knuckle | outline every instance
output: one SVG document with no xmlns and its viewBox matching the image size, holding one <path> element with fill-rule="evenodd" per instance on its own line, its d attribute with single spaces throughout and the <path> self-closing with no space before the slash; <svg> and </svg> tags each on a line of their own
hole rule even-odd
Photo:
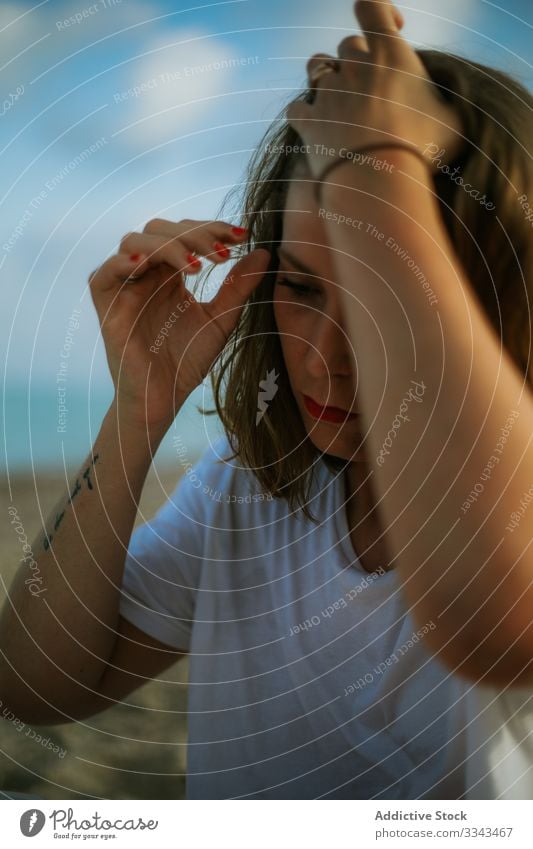
<svg viewBox="0 0 533 849">
<path fill-rule="evenodd" d="M 182 219 L 177 222 L 167 222 L 167 224 L 170 223 L 174 231 L 174 238 L 178 238 L 183 235 L 188 233 L 191 228 L 194 227 L 194 221 L 187 219 Z"/>
<path fill-rule="evenodd" d="M 103 262 L 95 269 L 91 273 L 88 278 L 89 285 L 90 289 L 98 289 L 99 286 L 108 274 L 113 272 L 114 267 L 120 263 L 120 257 L 118 254 L 114 254 Z"/>
<path fill-rule="evenodd" d="M 200 238 L 204 232 L 209 226 L 209 222 L 190 219 L 185 219 L 179 222 L 179 236 L 184 236 L 190 239 Z"/>
<path fill-rule="evenodd" d="M 312 68 L 315 64 L 320 63 L 326 60 L 333 60 L 336 58 L 330 54 L 324 53 L 314 53 L 309 59 L 307 63 L 307 68 Z"/>
<path fill-rule="evenodd" d="M 115 271 L 117 267 L 122 267 L 124 261 L 124 257 L 119 254 L 115 254 L 111 256 L 105 264 L 106 270 L 113 272 Z"/>
<path fill-rule="evenodd" d="M 307 71 L 311 70 L 318 60 L 318 54 L 313 54 L 308 60 L 306 64 Z"/>
<path fill-rule="evenodd" d="M 362 49 L 364 49 L 365 41 L 363 37 L 355 35 L 350 35 L 342 39 L 339 45 L 339 50 L 342 51 L 349 52 L 353 51 L 357 52 Z"/>
<path fill-rule="evenodd" d="M 129 245 L 131 245 L 133 235 L 135 234 L 132 232 L 128 232 L 121 238 L 120 243 L 120 250 L 126 249 L 127 250 Z"/>
<path fill-rule="evenodd" d="M 148 221 L 145 226 L 143 232 L 146 233 L 155 233 L 160 230 L 163 223 L 162 219 L 158 218 L 155 218 Z"/>
</svg>

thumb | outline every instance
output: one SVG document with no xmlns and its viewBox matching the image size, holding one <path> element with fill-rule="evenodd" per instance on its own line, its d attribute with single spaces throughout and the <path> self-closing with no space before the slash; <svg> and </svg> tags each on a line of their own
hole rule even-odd
<svg viewBox="0 0 533 849">
<path fill-rule="evenodd" d="M 215 296 L 209 303 L 209 312 L 228 335 L 234 328 L 244 305 L 263 278 L 268 268 L 272 254 L 267 250 L 261 248 L 253 251 L 240 259 L 233 267 Z"/>
</svg>

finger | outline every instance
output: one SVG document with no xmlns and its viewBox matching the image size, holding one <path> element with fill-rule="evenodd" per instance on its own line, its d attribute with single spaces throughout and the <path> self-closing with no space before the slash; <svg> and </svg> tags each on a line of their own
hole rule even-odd
<svg viewBox="0 0 533 849">
<path fill-rule="evenodd" d="M 268 268 L 271 257 L 270 252 L 261 248 L 253 251 L 245 256 L 236 263 L 213 299 L 205 304 L 206 311 L 210 316 L 223 330 L 227 336 L 232 331 L 236 324 L 242 308 L 262 279 Z"/>
<path fill-rule="evenodd" d="M 158 236 L 149 234 L 132 232 L 125 235 L 120 244 L 119 253 L 139 258 L 143 254 L 145 258 L 140 264 L 136 274 L 142 274 L 150 267 L 155 267 L 164 261 L 174 267 L 178 272 L 189 273 L 201 270 L 201 261 L 192 255 L 189 249 L 180 240 L 173 237 Z"/>
<path fill-rule="evenodd" d="M 238 241 L 246 237 L 247 233 L 246 228 L 238 226 L 219 220 L 201 220 L 185 219 L 178 222 L 164 219 L 155 218 L 147 222 L 143 232 L 155 234 L 160 233 L 168 233 L 172 235 L 179 236 L 185 235 L 190 232 L 208 228 L 221 237 L 226 236 L 229 238 L 233 238 Z"/>
<path fill-rule="evenodd" d="M 232 233 L 231 225 L 221 222 L 193 222 L 193 226 L 180 236 L 180 240 L 188 249 L 206 257 L 213 262 L 222 263 L 231 258 L 231 247 L 243 241 L 243 236 Z"/>
<path fill-rule="evenodd" d="M 322 88 L 326 89 L 330 87 L 334 88 L 338 88 L 338 72 L 340 68 L 340 64 L 337 58 L 327 54 L 318 53 L 311 56 L 307 63 L 307 72 L 310 89 L 314 91 L 315 97 L 317 91 Z"/>
<path fill-rule="evenodd" d="M 366 38 L 363 36 L 352 35 L 345 38 L 340 42 L 337 49 L 338 57 L 340 59 L 350 59 L 359 56 L 360 53 L 368 53 L 368 44 Z"/>
<path fill-rule="evenodd" d="M 343 68 L 355 72 L 359 69 L 360 71 L 364 70 L 365 66 L 374 65 L 377 59 L 371 56 L 366 39 L 362 36 L 349 36 L 341 41 L 338 46 L 338 55 Z"/>
<path fill-rule="evenodd" d="M 121 254 L 116 254 L 107 260 L 90 274 L 88 279 L 91 290 L 94 294 L 103 293 L 107 294 L 122 287 L 126 279 L 129 279 L 131 275 L 136 273 L 139 266 L 139 260 L 132 260 L 128 256 Z"/>
<path fill-rule="evenodd" d="M 371 52 L 400 60 L 405 57 L 407 52 L 411 53 L 411 49 L 400 33 L 400 29 L 403 24 L 403 19 L 390 0 L 356 0 L 355 7 L 355 13 Z"/>
<path fill-rule="evenodd" d="M 218 247 L 227 243 L 231 246 L 240 244 L 247 238 L 247 229 L 221 221 L 208 221 L 186 220 L 175 222 L 163 219 L 153 219 L 146 224 L 143 232 L 154 235 L 166 235 L 170 237 L 179 238 L 191 252 L 195 251 L 205 256 L 213 252 L 213 256 L 208 257 L 214 261 L 223 261 L 231 256 L 229 251 L 225 252 Z"/>
<path fill-rule="evenodd" d="M 336 57 L 325 53 L 316 53 L 311 56 L 307 63 L 306 68 L 309 80 L 312 80 L 314 76 L 314 72 L 316 68 L 322 65 L 332 63 L 334 66 L 337 62 Z"/>
</svg>

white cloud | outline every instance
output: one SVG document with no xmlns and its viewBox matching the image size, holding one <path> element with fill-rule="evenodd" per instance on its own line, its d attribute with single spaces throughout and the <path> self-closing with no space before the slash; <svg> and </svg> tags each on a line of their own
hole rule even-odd
<svg viewBox="0 0 533 849">
<path fill-rule="evenodd" d="M 233 46 L 200 30 L 180 29 L 151 40 L 144 45 L 143 55 L 133 65 L 134 73 L 124 90 L 113 95 L 112 100 L 128 104 L 125 123 L 139 123 L 122 135 L 121 141 L 143 149 L 171 138 L 189 128 L 217 106 L 216 97 L 233 87 L 236 76 L 249 65 L 253 65 L 256 57 L 239 54 Z"/>
</svg>

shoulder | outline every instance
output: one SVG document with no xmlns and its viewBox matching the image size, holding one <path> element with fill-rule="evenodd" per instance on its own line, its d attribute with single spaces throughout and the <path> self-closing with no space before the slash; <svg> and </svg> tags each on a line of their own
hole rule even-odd
<svg viewBox="0 0 533 849">
<path fill-rule="evenodd" d="M 253 471 L 243 464 L 238 453 L 238 443 L 234 440 L 230 441 L 225 434 L 212 441 L 198 459 L 194 462 L 189 459 L 185 450 L 179 454 L 179 460 L 183 473 L 171 497 L 182 503 L 191 499 L 209 506 L 210 511 L 216 503 L 222 504 L 251 502 L 262 500 L 273 500 L 270 493 L 260 493 L 261 486 Z"/>
<path fill-rule="evenodd" d="M 170 497 L 178 506 L 201 521 L 209 518 L 217 526 L 216 515 L 220 516 L 220 526 L 239 526 L 243 523 L 256 522 L 262 526 L 266 520 L 273 521 L 279 518 L 286 518 L 289 511 L 287 501 L 280 496 L 274 496 L 262 484 L 252 469 L 243 463 L 240 457 L 237 440 L 224 434 L 211 442 L 195 462 L 191 461 L 185 450 L 180 453 L 179 458 L 183 473 L 174 491 Z M 322 513 L 329 508 L 333 513 L 334 493 L 331 484 L 335 485 L 335 478 L 324 463 L 317 463 L 314 468 L 310 507 Z M 248 505 L 248 509 L 233 510 L 233 505 Z M 295 514 L 291 512 L 291 518 L 296 519 Z"/>
<path fill-rule="evenodd" d="M 176 492 L 181 488 L 188 487 L 194 490 L 202 489 L 204 485 L 209 486 L 226 483 L 231 480 L 246 478 L 250 477 L 251 471 L 242 466 L 238 456 L 238 445 L 234 448 L 225 434 L 211 442 L 199 457 L 191 460 L 189 453 L 186 448 L 178 451 L 178 460 L 183 473 L 176 488 Z"/>
</svg>

